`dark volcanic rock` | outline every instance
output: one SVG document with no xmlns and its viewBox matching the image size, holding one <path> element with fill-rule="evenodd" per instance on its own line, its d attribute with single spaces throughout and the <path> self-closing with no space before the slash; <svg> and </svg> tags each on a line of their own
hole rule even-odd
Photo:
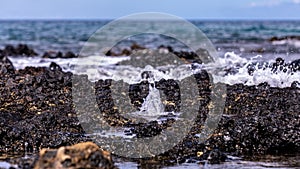
<svg viewBox="0 0 300 169">
<path fill-rule="evenodd" d="M 14 46 L 10 45 L 5 46 L 5 49 L 3 51 L 3 55 L 10 56 L 12 56 L 17 55 L 16 48 L 15 50 Z"/>
<path fill-rule="evenodd" d="M 36 169 L 45 168 L 59 168 L 63 169 L 76 168 L 84 168 L 107 169 L 114 169 L 116 168 L 113 163 L 110 152 L 105 151 L 101 150 L 97 145 L 91 142 L 86 142 L 84 143 L 80 143 L 72 146 L 62 147 L 58 149 L 42 149 L 40 152 L 39 159 L 36 164 L 34 168 Z"/>
<path fill-rule="evenodd" d="M 174 52 L 174 50 L 171 46 L 167 46 L 161 45 L 157 48 L 160 50 L 166 50 L 170 52 Z"/>
<path fill-rule="evenodd" d="M 146 49 L 146 48 L 136 43 L 133 43 L 130 48 L 132 50 L 139 50 Z"/>
<path fill-rule="evenodd" d="M 299 147 L 300 131 L 297 126 L 300 124 L 299 111 L 298 107 L 299 105 L 298 101 L 300 96 L 299 89 L 291 88 L 272 88 L 267 85 L 253 86 L 234 85 L 232 86 L 227 86 L 228 92 L 225 113 L 231 116 L 224 116 L 221 121 L 218 133 L 222 133 L 211 139 L 211 143 L 220 148 L 220 150 L 233 153 L 236 155 L 253 156 L 253 155 L 294 153 L 299 151 Z"/>
<path fill-rule="evenodd" d="M 165 99 L 163 102 L 165 108 L 164 111 L 169 112 L 179 112 L 180 108 L 180 106 L 179 106 L 181 102 L 180 97 L 180 92 L 179 85 L 175 80 L 167 79 L 169 80 L 162 79 L 161 80 L 155 83 L 155 87 L 163 92 L 166 98 Z"/>
<path fill-rule="evenodd" d="M 76 58 L 77 56 L 77 55 L 70 51 L 69 50 L 66 54 L 65 52 L 64 58 Z"/>
<path fill-rule="evenodd" d="M 129 90 L 129 96 L 131 100 L 131 103 L 135 105 L 138 108 L 140 108 L 144 102 L 144 100 L 147 96 L 149 93 L 149 85 L 148 81 L 144 81 L 138 84 L 131 84 Z"/>
<path fill-rule="evenodd" d="M 28 67 L 23 70 L 16 71 L 15 74 L 6 74 L 6 76 L 1 76 L 0 85 L 0 92 L 1 96 L 0 101 L 0 152 L 23 152 L 27 149 L 31 152 L 44 147 L 58 147 L 64 145 L 69 145 L 83 140 L 87 140 L 81 127 L 77 119 L 76 114 L 72 108 L 72 95 L 71 91 L 72 79 L 72 74 L 62 72 L 60 68 L 56 67 L 55 69 L 45 68 L 38 68 Z M 24 144 L 28 145 L 26 149 Z"/>
<path fill-rule="evenodd" d="M 59 51 L 54 58 L 63 58 L 63 53 Z"/>
<path fill-rule="evenodd" d="M 41 56 L 44 58 L 51 58 L 52 56 L 50 52 L 46 52 Z"/>
<path fill-rule="evenodd" d="M 18 55 L 27 56 L 36 56 L 37 54 L 34 50 L 30 48 L 25 44 L 19 44 L 17 48 L 16 47 L 16 52 Z"/>
<path fill-rule="evenodd" d="M 92 117 L 83 117 L 81 123 L 77 119 L 81 116 L 75 113 L 72 95 L 72 85 L 78 85 L 72 81 L 72 77 L 78 77 L 90 85 L 94 83 L 87 81 L 87 76 L 82 75 L 78 76 L 68 72 L 64 72 L 54 61 L 49 68 L 38 68 L 28 67 L 22 70 L 15 71 L 7 58 L 1 57 L 1 70 L 0 89 L 0 153 L 14 153 L 35 152 L 42 148 L 56 148 L 89 140 L 81 125 L 91 126 L 90 122 L 102 113 L 107 123 L 112 126 L 124 126 L 130 128 L 128 133 L 140 138 L 156 136 L 174 123 L 175 119 L 171 117 L 159 123 L 155 121 L 144 123 L 137 123 L 133 120 L 122 116 L 123 112 L 114 105 L 111 88 L 112 80 L 99 80 L 94 84 L 96 96 L 97 104 L 92 106 L 98 106 L 100 112 L 93 112 Z M 191 159 L 198 160 L 206 160 L 210 163 L 219 163 L 225 160 L 225 155 L 234 155 L 249 158 L 258 158 L 262 155 L 298 154 L 300 150 L 300 115 L 299 103 L 300 97 L 300 90 L 295 85 L 291 88 L 280 88 L 270 87 L 267 83 L 255 86 L 246 86 L 242 84 L 227 85 L 227 96 L 222 118 L 217 128 L 207 141 L 199 142 L 198 135 L 201 131 L 208 114 L 211 100 L 212 85 L 209 80 L 209 74 L 204 71 L 195 75 L 199 90 L 199 97 L 190 99 L 200 102 L 198 114 L 192 128 L 185 138 L 172 149 L 153 159 L 161 162 L 173 164 Z M 165 110 L 175 112 L 180 111 L 180 91 L 175 80 L 163 80 L 155 82 L 155 87 L 165 94 Z M 154 85 L 146 81 L 128 86 L 130 101 L 138 110 L 149 93 L 149 85 Z M 62 164 L 66 165 L 73 164 L 72 160 Z M 279 59 L 277 65 L 281 66 L 283 62 Z M 145 79 L 151 75 L 144 73 Z M 84 111 L 89 112 L 88 106 Z"/>
<path fill-rule="evenodd" d="M 280 58 L 276 58 L 275 62 L 271 63 L 265 62 L 255 62 L 248 65 L 247 67 L 249 75 L 253 75 L 253 74 L 257 69 L 261 69 L 266 70 L 264 69 L 270 68 L 273 73 L 283 72 L 288 74 L 291 73 L 295 72 L 300 71 L 300 60 L 295 60 L 289 63 L 284 60 L 285 59 L 278 57 Z"/>
<path fill-rule="evenodd" d="M 59 70 L 57 71 L 62 71 L 62 69 L 59 65 L 54 62 L 50 62 L 52 63 L 49 65 L 50 70 L 54 71 Z"/>
<path fill-rule="evenodd" d="M 113 48 L 108 51 L 107 51 L 105 55 L 108 56 L 128 56 L 132 54 L 133 52 L 133 51 L 146 49 L 146 48 L 136 43 L 133 43 L 128 50 L 127 48 L 120 50 L 122 51 L 117 51 L 115 50 L 117 49 Z"/>
<path fill-rule="evenodd" d="M 287 65 L 284 65 L 284 59 L 280 58 L 276 58 L 275 64 L 274 62 L 272 66 L 272 71 L 274 72 L 279 71 L 281 71 L 285 68 L 283 67 Z"/>
<path fill-rule="evenodd" d="M 12 74 L 10 73 L 14 73 L 15 70 L 13 65 L 11 61 L 5 56 L 0 56 L 0 75 L 3 76 L 7 74 L 7 73 Z"/>
<path fill-rule="evenodd" d="M 37 160 L 38 156 L 39 155 L 33 155 L 27 158 L 13 158 L 7 159 L 8 164 L 10 164 L 10 165 L 9 169 L 18 169 L 20 168 L 25 169 L 33 169 Z M 1 167 L 3 167 L 2 165 Z"/>
<path fill-rule="evenodd" d="M 295 81 L 291 84 L 291 88 L 295 88 L 296 89 L 298 87 L 300 87 L 300 82 L 296 81 Z"/>
<path fill-rule="evenodd" d="M 291 63 L 285 63 L 284 59 L 280 58 L 277 58 L 275 62 L 276 63 L 273 63 L 271 67 L 272 67 L 272 71 L 275 72 L 281 71 L 286 72 L 289 70 L 293 72 L 300 71 L 300 59 L 292 61 Z"/>
<path fill-rule="evenodd" d="M 296 60 L 292 62 L 291 62 L 290 66 L 291 65 L 292 70 L 296 71 L 300 71 L 300 59 Z"/>
<path fill-rule="evenodd" d="M 2 51 L 1 49 L 0 55 L 7 56 L 28 56 L 33 57 L 31 56 L 36 56 L 38 55 L 34 50 L 30 48 L 25 44 L 19 44 L 15 49 L 15 47 L 11 45 L 7 45 Z"/>
<path fill-rule="evenodd" d="M 173 52 L 174 54 L 180 58 L 185 59 L 189 61 L 197 61 L 197 63 L 202 63 L 200 60 L 199 56 L 195 53 L 193 52 L 181 51 L 179 52 Z"/>
<path fill-rule="evenodd" d="M 160 46 L 156 49 L 148 49 L 137 44 L 133 44 L 130 49 L 125 48 L 120 51 L 116 51 L 116 49 L 112 49 L 108 51 L 105 55 L 108 56 L 137 56 L 135 55 L 138 49 L 139 50 L 145 50 L 145 48 L 147 52 L 154 51 L 158 51 L 161 55 L 165 54 L 167 54 L 163 52 L 171 53 L 175 55 L 183 60 L 187 62 L 195 62 L 201 64 L 203 59 L 206 63 L 207 62 L 211 61 L 211 57 L 208 51 L 204 49 L 198 49 L 195 54 L 195 52 L 183 51 L 174 51 L 172 47 L 170 46 L 165 47 L 165 46 L 162 45 Z"/>
<path fill-rule="evenodd" d="M 215 150 L 210 151 L 207 158 L 208 163 L 213 164 L 220 164 L 220 163 L 225 161 L 227 158 L 227 156 L 222 152 L 217 149 L 213 149 Z"/>
<path fill-rule="evenodd" d="M 300 93 L 299 88 L 287 88 L 283 89 L 279 88 L 247 86 L 239 84 L 231 86 L 227 86 L 227 98 L 226 105 L 224 109 L 224 114 L 219 123 L 218 127 L 208 140 L 202 143 L 199 140 L 196 134 L 201 132 L 201 125 L 206 118 L 205 111 L 208 111 L 204 103 L 200 108 L 198 117 L 191 131 L 183 141 L 172 149 L 161 155 L 158 159 L 175 159 L 184 161 L 187 159 L 194 158 L 198 160 L 211 160 L 211 163 L 218 163 L 225 160 L 223 153 L 231 155 L 243 157 L 247 159 L 259 159 L 261 155 L 274 155 L 297 154 L 300 150 L 300 131 L 299 127 L 300 123 L 299 108 Z M 217 148 L 219 152 L 218 158 L 214 160 L 208 155 Z M 199 152 L 200 156 L 195 157 Z"/>
<path fill-rule="evenodd" d="M 58 58 L 67 58 L 65 59 L 70 58 L 75 58 L 79 56 L 73 53 L 74 52 L 68 51 L 67 53 L 63 54 L 63 53 L 59 51 L 60 52 L 49 51 L 47 52 L 45 52 L 42 57 L 45 58 L 49 58 L 53 59 Z"/>
<path fill-rule="evenodd" d="M 290 36 L 276 37 L 276 36 L 271 38 L 268 40 L 272 42 L 275 41 L 288 40 L 288 39 L 295 40 L 300 40 L 300 36 Z"/>
</svg>

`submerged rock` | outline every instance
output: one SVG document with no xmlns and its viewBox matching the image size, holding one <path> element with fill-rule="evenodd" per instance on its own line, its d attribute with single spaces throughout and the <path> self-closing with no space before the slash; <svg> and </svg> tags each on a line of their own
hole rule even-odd
<svg viewBox="0 0 300 169">
<path fill-rule="evenodd" d="M 108 169 L 115 169 L 115 167 L 110 153 L 106 151 L 102 150 L 95 144 L 91 142 L 80 143 L 72 146 L 61 147 L 58 149 L 43 149 L 40 151 L 39 158 L 34 168 L 36 169 L 45 168 L 58 168 L 62 169 L 83 168 Z"/>
</svg>

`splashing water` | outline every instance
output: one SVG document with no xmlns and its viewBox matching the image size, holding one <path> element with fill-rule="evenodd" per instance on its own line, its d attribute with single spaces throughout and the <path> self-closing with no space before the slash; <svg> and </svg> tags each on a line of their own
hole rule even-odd
<svg viewBox="0 0 300 169">
<path fill-rule="evenodd" d="M 127 115 L 136 119 L 140 122 L 145 122 L 154 120 L 158 120 L 160 116 L 165 115 L 167 115 L 171 112 L 165 112 L 164 110 L 164 106 L 162 102 L 163 99 L 164 101 L 164 95 L 161 95 L 161 92 L 156 88 L 155 83 L 157 81 L 161 79 L 162 78 L 171 78 L 169 73 L 169 76 L 156 69 L 149 65 L 145 67 L 144 72 L 147 72 L 148 78 L 147 76 L 143 76 L 143 72 L 141 78 L 140 82 L 141 81 L 146 80 L 149 82 L 149 93 L 145 99 L 139 111 L 135 112 L 129 113 Z"/>
<path fill-rule="evenodd" d="M 161 100 L 161 98 L 160 91 L 154 87 L 152 87 L 151 83 L 149 86 L 149 93 L 147 97 L 145 98 L 141 108 L 140 107 L 140 111 L 135 112 L 126 114 L 133 118 L 137 119 L 138 122 L 145 122 L 149 121 L 158 120 L 160 116 L 164 115 L 168 115 L 170 113 L 164 111 L 164 106 Z"/>
<path fill-rule="evenodd" d="M 160 94 L 159 90 L 154 87 L 153 88 L 150 84 L 149 91 L 149 93 L 141 107 L 141 112 L 146 112 L 142 114 L 146 116 L 155 116 L 160 115 L 160 113 L 164 111 L 164 107 L 160 99 Z"/>
<path fill-rule="evenodd" d="M 242 58 L 238 55 L 232 52 L 230 52 L 225 54 L 226 58 L 220 58 L 217 62 L 212 65 L 207 65 L 208 69 L 212 73 L 215 84 L 217 82 L 222 82 L 231 85 L 241 83 L 248 86 L 253 85 L 257 85 L 261 83 L 267 82 L 271 87 L 279 87 L 281 88 L 290 87 L 293 82 L 299 81 L 300 77 L 300 71 L 294 72 L 288 69 L 285 71 L 281 70 L 275 71 L 270 64 L 276 62 L 273 60 L 266 62 L 262 62 L 257 60 L 263 56 L 259 55 L 253 57 L 249 60 Z M 229 73 L 225 75 L 223 70 L 228 70 L 228 68 L 233 68 L 237 71 L 234 73 Z M 211 67 L 218 68 L 222 71 L 215 72 L 215 69 L 211 71 L 210 69 Z M 253 73 L 249 73 L 249 65 L 253 69 Z"/>
<path fill-rule="evenodd" d="M 162 66 L 155 69 L 150 66 L 144 68 L 134 67 L 127 65 L 122 65 L 116 66 L 116 64 L 122 61 L 130 59 L 129 57 L 118 57 L 96 56 L 92 56 L 84 58 L 62 59 L 25 58 L 9 58 L 17 69 L 23 69 L 27 66 L 48 66 L 54 61 L 62 67 L 64 71 L 70 71 L 77 74 L 87 74 L 92 82 L 101 79 L 106 79 L 123 80 L 128 83 L 138 83 L 142 80 L 141 73 L 145 71 L 152 71 L 155 80 L 168 79 L 181 80 L 193 74 L 201 71 L 204 69 L 211 73 L 213 78 L 213 83 L 222 82 L 231 85 L 241 83 L 245 85 L 257 85 L 266 82 L 272 87 L 278 87 L 282 88 L 286 87 L 290 87 L 292 83 L 300 80 L 300 71 L 295 72 L 289 71 L 275 71 L 269 65 L 275 62 L 274 60 L 264 61 L 263 65 L 258 59 L 263 60 L 262 55 L 255 56 L 249 59 L 243 58 L 233 52 L 226 52 L 223 58 L 218 58 L 215 63 L 203 64 L 193 64 L 193 72 L 191 72 L 191 66 L 187 64 L 178 66 L 177 67 L 170 65 Z M 253 73 L 249 74 L 249 65 L 254 69 Z"/>
<path fill-rule="evenodd" d="M 28 66 L 48 66 L 54 61 L 62 67 L 64 71 L 70 71 L 77 74 L 87 74 L 92 82 L 101 79 L 106 79 L 123 80 L 128 83 L 138 83 L 142 80 L 141 73 L 145 71 L 152 71 L 155 80 L 168 79 L 181 80 L 193 74 L 201 71 L 204 69 L 211 73 L 213 78 L 213 83 L 222 82 L 231 85 L 241 83 L 245 85 L 257 85 L 266 82 L 272 87 L 278 87 L 282 88 L 291 86 L 294 81 L 299 81 L 300 77 L 300 71 L 295 72 L 289 71 L 275 71 L 269 65 L 275 62 L 274 60 L 264 61 L 262 66 L 262 61 L 258 61 L 258 59 L 263 60 L 262 55 L 255 56 L 249 59 L 243 58 L 233 52 L 227 52 L 224 56 L 224 58 L 218 58 L 215 63 L 203 64 L 193 64 L 193 72 L 191 72 L 191 65 L 181 65 L 176 67 L 171 65 L 162 66 L 155 69 L 153 67 L 149 66 L 145 68 L 134 67 L 127 65 L 122 65 L 116 66 L 116 64 L 124 60 L 128 60 L 130 57 L 118 57 L 96 56 L 92 56 L 84 58 L 62 59 L 25 58 L 9 58 L 17 69 L 22 69 Z M 249 65 L 254 69 L 253 73 L 249 74 Z M 81 69 L 78 69 L 79 65 Z"/>
</svg>

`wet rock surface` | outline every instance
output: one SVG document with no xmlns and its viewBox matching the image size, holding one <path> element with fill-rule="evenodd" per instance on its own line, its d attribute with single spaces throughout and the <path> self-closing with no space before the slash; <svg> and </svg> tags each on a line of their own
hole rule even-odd
<svg viewBox="0 0 300 169">
<path fill-rule="evenodd" d="M 299 115 L 299 103 L 296 102 L 299 100 L 299 88 L 295 89 L 289 88 L 282 89 L 278 88 L 270 88 L 268 84 L 262 84 L 258 86 L 245 86 L 241 85 L 227 86 L 228 93 L 227 94 L 227 100 L 224 114 L 229 116 L 223 116 L 219 126 L 220 126 L 216 133 L 219 133 L 209 140 L 210 144 L 219 148 L 220 150 L 233 153 L 233 155 L 254 157 L 256 155 L 272 154 L 299 153 L 299 126 L 300 122 Z"/>
<path fill-rule="evenodd" d="M 71 82 L 72 74 L 63 72 L 58 69 L 46 68 L 39 68 L 27 67 L 26 69 L 13 72 L 7 72 L 5 75 L 1 76 L 0 87 L 1 98 L 0 99 L 1 111 L 0 120 L 0 135 L 1 139 L 0 144 L 0 152 L 16 152 L 35 151 L 43 147 L 57 147 L 65 145 L 70 145 L 79 141 L 84 140 L 83 131 L 72 108 Z"/>
<path fill-rule="evenodd" d="M 164 165 L 169 165 L 191 161 L 207 161 L 212 164 L 220 163 L 226 160 L 228 155 L 238 156 L 247 159 L 256 159 L 263 155 L 279 155 L 290 154 L 297 155 L 300 151 L 300 111 L 299 107 L 300 89 L 296 87 L 286 88 L 271 87 L 267 84 L 261 84 L 257 86 L 246 86 L 242 84 L 227 85 L 227 96 L 223 115 L 217 128 L 206 142 L 199 142 L 199 135 L 209 112 L 211 86 L 208 73 L 203 72 L 195 75 L 200 93 L 199 98 L 192 98 L 200 102 L 199 111 L 196 120 L 187 136 L 177 145 L 172 149 L 152 159 Z M 72 77 L 76 76 L 91 84 L 84 75 L 77 76 L 69 72 L 65 72 L 54 62 L 47 68 L 43 67 L 37 68 L 30 67 L 20 70 L 14 70 L 12 64 L 6 57 L 2 57 L 0 63 L 1 68 L 0 91 L 0 153 L 21 153 L 30 152 L 34 153 L 43 148 L 57 148 L 91 140 L 83 130 L 82 125 L 90 125 L 91 118 L 80 122 L 74 108 L 72 97 L 72 85 L 77 85 L 72 82 Z M 97 114 L 102 113 L 107 123 L 113 126 L 121 126 L 130 128 L 128 133 L 140 138 L 156 136 L 168 127 L 172 126 L 175 120 L 172 116 L 164 120 L 160 123 L 153 121 L 146 123 L 137 123 L 133 120 L 122 116 L 122 110 L 116 109 L 111 93 L 111 80 L 99 80 L 94 84 L 97 103 L 100 112 L 94 112 L 95 118 Z M 180 111 L 180 99 L 178 85 L 175 80 L 163 80 L 156 82 L 155 86 L 165 94 L 165 110 L 176 112 Z M 132 84 L 129 88 L 130 101 L 138 111 L 149 92 L 149 83 L 146 81 L 139 84 Z M 56 150 L 49 150 L 49 154 L 45 153 L 50 158 L 56 158 Z M 33 160 L 28 163 L 28 168 L 32 168 L 36 162 Z M 75 163 L 71 160 L 71 162 L 59 163 L 63 165 L 70 165 Z M 86 112 L 90 111 L 87 106 Z M 13 164 L 18 162 L 9 161 Z M 278 59 L 278 64 L 282 63 Z"/>
<path fill-rule="evenodd" d="M 300 59 L 296 60 L 292 62 L 290 63 L 292 64 L 290 64 L 293 70 L 296 71 L 300 71 Z"/>
</svg>

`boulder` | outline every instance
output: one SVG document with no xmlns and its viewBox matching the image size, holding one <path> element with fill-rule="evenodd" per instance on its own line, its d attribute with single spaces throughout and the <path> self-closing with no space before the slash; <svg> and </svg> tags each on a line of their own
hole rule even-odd
<svg viewBox="0 0 300 169">
<path fill-rule="evenodd" d="M 82 143 L 79 143 L 75 145 L 71 146 L 61 147 L 58 149 L 42 149 L 39 154 L 39 158 L 34 168 L 36 169 L 43 168 L 61 168 L 59 169 L 83 168 L 112 169 L 116 168 L 113 163 L 110 153 L 101 149 L 95 144 L 91 142 L 86 142 Z"/>
</svg>

